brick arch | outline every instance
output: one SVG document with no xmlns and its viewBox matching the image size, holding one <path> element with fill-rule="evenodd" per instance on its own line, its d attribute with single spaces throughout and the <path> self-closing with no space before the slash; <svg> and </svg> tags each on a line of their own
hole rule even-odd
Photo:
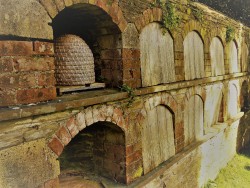
<svg viewBox="0 0 250 188">
<path fill-rule="evenodd" d="M 224 53 L 225 53 L 225 49 L 226 45 L 227 45 L 225 40 L 222 35 L 218 35 L 217 33 L 215 34 L 211 34 L 208 38 L 208 42 L 209 46 L 210 46 L 213 39 L 214 38 L 218 38 L 222 44 L 224 49 Z"/>
<path fill-rule="evenodd" d="M 123 116 L 123 112 L 120 108 L 106 105 L 101 105 L 103 106 L 99 106 L 89 107 L 83 110 L 69 118 L 68 120 L 61 124 L 60 128 L 54 133 L 52 137 L 49 141 L 48 143 L 48 147 L 58 156 L 60 156 L 65 146 L 67 146 L 74 137 L 81 131 L 87 127 L 90 126 L 95 123 L 100 122 L 108 122 L 113 123 L 113 124 L 118 126 L 125 134 L 125 140 L 126 138 L 126 124 L 125 120 Z"/>
<path fill-rule="evenodd" d="M 205 102 L 206 98 L 206 93 L 205 89 L 201 86 L 197 86 L 199 87 L 195 87 L 189 88 L 185 94 L 184 100 L 183 102 L 184 106 L 186 103 L 192 96 L 197 95 L 202 99 L 203 103 Z"/>
<path fill-rule="evenodd" d="M 205 39 L 207 35 L 202 28 L 202 26 L 200 22 L 195 20 L 192 20 L 188 22 L 184 25 L 181 33 L 182 33 L 183 38 L 185 38 L 189 32 L 194 31 L 198 33 L 204 44 L 204 39 Z"/>
<path fill-rule="evenodd" d="M 136 18 L 135 25 L 137 29 L 139 32 L 140 33 L 145 26 L 152 22 L 160 22 L 162 19 L 162 10 L 160 8 L 156 8 L 156 7 L 154 8 L 146 9 L 141 15 Z"/>
<path fill-rule="evenodd" d="M 168 107 L 169 110 L 172 111 L 173 114 L 176 114 L 177 112 L 177 106 L 178 106 L 177 102 L 171 94 L 166 93 L 163 93 L 156 95 L 149 98 L 147 100 L 144 104 L 144 109 L 143 107 L 142 111 L 146 112 L 153 109 L 154 108 L 160 105 L 162 105 Z M 145 117 L 145 113 L 142 113 L 144 117 Z"/>
<path fill-rule="evenodd" d="M 214 37 L 218 37 L 223 45 L 224 49 L 225 48 L 227 44 L 226 39 L 226 32 L 225 28 L 221 27 L 214 27 L 216 28 L 211 28 L 210 32 L 209 30 L 209 35 L 208 33 L 206 38 L 208 38 L 209 45 L 210 45 L 212 40 Z"/>
<path fill-rule="evenodd" d="M 163 93 L 156 95 L 149 98 L 145 101 L 142 109 L 138 115 L 138 123 L 141 127 L 149 111 L 156 107 L 160 105 L 165 106 L 173 115 L 175 119 L 174 126 L 174 132 L 176 138 L 178 134 L 176 131 L 179 131 L 176 129 L 176 125 L 179 126 L 177 121 L 178 109 L 178 104 L 174 97 L 171 94 L 167 93 Z"/>
<path fill-rule="evenodd" d="M 48 14 L 52 19 L 56 17 L 57 14 L 65 8 L 73 5 L 80 4 L 80 3 L 93 5 L 98 7 L 105 11 L 112 19 L 114 23 L 118 26 L 122 33 L 126 28 L 128 23 L 127 22 L 120 7 L 119 8 L 118 2 L 119 1 L 115 0 L 111 3 L 109 1 L 97 0 L 59 0 L 55 1 L 45 0 L 39 0 L 39 1 L 48 13 Z"/>
</svg>

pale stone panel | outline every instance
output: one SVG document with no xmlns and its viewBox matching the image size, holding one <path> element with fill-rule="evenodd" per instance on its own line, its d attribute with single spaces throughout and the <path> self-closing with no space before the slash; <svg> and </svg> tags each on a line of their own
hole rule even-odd
<svg viewBox="0 0 250 188">
<path fill-rule="evenodd" d="M 202 138 L 204 130 L 203 126 L 204 122 L 203 117 L 203 102 L 201 98 L 197 95 L 191 97 L 185 106 L 184 115 L 184 129 L 185 141 L 185 145 L 187 145 L 193 142 Z"/>
<path fill-rule="evenodd" d="M 53 32 L 52 27 L 47 23 L 51 23 L 52 21 L 45 9 L 37 0 L 0 0 L 0 35 L 7 35 L 25 37 L 37 38 L 46 39 L 53 39 Z"/>
<path fill-rule="evenodd" d="M 230 84 L 229 88 L 228 101 L 228 112 L 229 118 L 232 118 L 236 116 L 238 112 L 238 94 L 236 86 L 234 84 Z"/>
<path fill-rule="evenodd" d="M 224 75 L 225 74 L 224 63 L 224 49 L 222 44 L 219 38 L 218 37 L 214 37 L 212 40 L 210 47 L 211 65 L 212 72 L 212 76 Z"/>
<path fill-rule="evenodd" d="M 174 53 L 173 40 L 170 34 L 167 31 L 164 35 L 159 24 L 155 23 L 151 23 L 144 28 L 140 36 L 141 63 L 142 79 L 142 84 L 144 87 L 147 86 L 157 85 L 163 83 L 175 82 L 175 74 L 174 57 Z"/>
<path fill-rule="evenodd" d="M 144 172 L 146 173 L 152 170 L 160 164 L 168 159 L 175 154 L 174 137 L 173 120 L 173 116 L 171 112 L 165 107 L 160 105 L 153 109 L 149 111 L 145 120 L 142 135 L 143 164 L 144 168 Z"/>
<path fill-rule="evenodd" d="M 39 140 L 28 142 L 15 146 L 4 149 L 0 151 L 0 188 L 33 188 L 38 187 L 48 180 L 56 178 L 60 173 L 60 168 L 59 163 L 54 154 L 47 146 L 46 139 L 39 139 Z"/>
<path fill-rule="evenodd" d="M 222 100 L 222 90 L 217 84 L 212 86 L 211 85 L 208 89 L 207 87 L 207 93 L 206 97 L 204 114 L 205 121 L 204 125 L 207 129 L 208 128 L 212 126 L 219 122 L 218 121 L 220 109 L 221 104 Z"/>
<path fill-rule="evenodd" d="M 249 52 L 248 47 L 246 43 L 243 43 L 242 52 L 242 70 L 243 72 L 247 72 L 248 68 L 248 61 L 249 57 L 247 56 L 249 56 Z"/>
<path fill-rule="evenodd" d="M 229 45 L 229 73 L 234 73 L 239 72 L 238 63 L 238 54 L 237 47 L 234 41 L 231 41 Z"/>
<path fill-rule="evenodd" d="M 201 78 L 205 76 L 204 67 L 204 48 L 203 43 L 199 35 L 194 31 L 190 32 L 189 32 L 184 41 L 184 58 L 185 76 L 185 80 L 191 80 L 197 78 Z"/>
</svg>

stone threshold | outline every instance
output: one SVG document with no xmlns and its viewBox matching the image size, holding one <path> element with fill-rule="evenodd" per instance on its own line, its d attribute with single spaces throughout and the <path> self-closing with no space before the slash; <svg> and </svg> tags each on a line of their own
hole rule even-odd
<svg viewBox="0 0 250 188">
<path fill-rule="evenodd" d="M 112 102 L 128 98 L 128 94 L 126 92 L 122 92 L 116 89 L 105 89 L 101 90 L 86 91 L 81 93 L 66 94 L 58 97 L 54 100 L 46 102 L 42 102 L 37 104 L 22 105 L 18 106 L 6 107 L 0 108 L 0 122 L 3 121 L 12 120 L 34 116 L 41 115 L 78 108 L 87 106 L 109 102 Z M 201 85 L 210 84 L 218 82 L 225 80 L 229 80 L 236 79 L 241 77 L 248 76 L 248 73 L 236 73 L 234 74 L 205 78 L 188 81 L 182 81 L 173 83 L 165 84 L 144 88 L 140 88 L 135 90 L 135 95 L 139 96 L 144 95 L 151 94 L 159 92 L 175 90 Z"/>
</svg>

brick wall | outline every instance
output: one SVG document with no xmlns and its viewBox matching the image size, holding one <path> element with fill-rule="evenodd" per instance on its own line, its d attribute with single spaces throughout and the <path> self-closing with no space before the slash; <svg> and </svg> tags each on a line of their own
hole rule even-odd
<svg viewBox="0 0 250 188">
<path fill-rule="evenodd" d="M 35 103 L 50 100 L 56 97 L 55 87 L 54 68 L 53 47 L 53 43 L 48 42 L 30 41 L 0 41 L 0 106 L 8 106 L 20 104 L 24 104 Z"/>
</svg>

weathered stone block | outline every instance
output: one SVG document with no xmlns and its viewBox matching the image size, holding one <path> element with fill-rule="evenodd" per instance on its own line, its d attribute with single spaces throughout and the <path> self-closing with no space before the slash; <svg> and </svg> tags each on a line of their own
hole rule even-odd
<svg viewBox="0 0 250 188">
<path fill-rule="evenodd" d="M 43 184 L 50 179 L 55 178 L 59 175 L 59 164 L 54 155 L 46 145 L 45 139 L 42 139 L 34 141 L 28 143 L 24 143 L 16 146 L 5 149 L 0 151 L 0 166 L 2 170 L 0 172 L 0 187 L 19 187 L 32 188 L 37 187 Z"/>
</svg>

